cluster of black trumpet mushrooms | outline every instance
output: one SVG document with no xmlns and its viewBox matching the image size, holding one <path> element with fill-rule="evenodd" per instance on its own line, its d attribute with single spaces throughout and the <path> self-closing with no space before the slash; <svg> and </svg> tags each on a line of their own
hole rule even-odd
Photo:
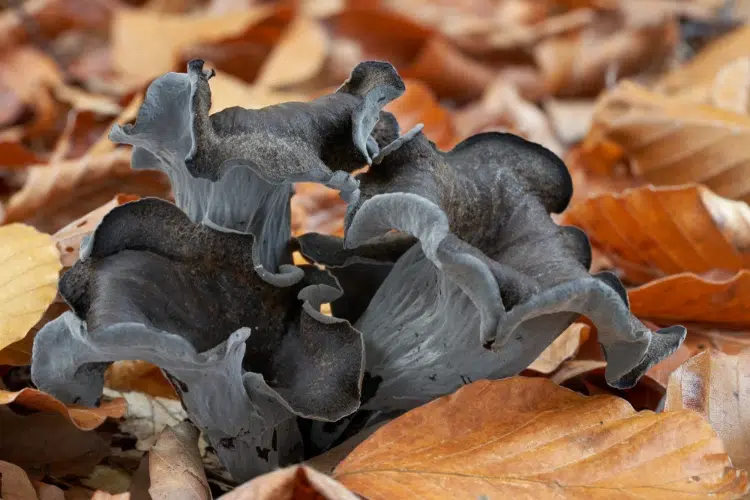
<svg viewBox="0 0 750 500">
<path fill-rule="evenodd" d="M 113 209 L 81 246 L 79 261 L 63 276 L 58 289 L 72 309 L 40 330 L 34 342 L 32 376 L 37 387 L 68 403 L 96 405 L 101 398 L 106 368 L 116 360 L 144 360 L 159 366 L 174 385 L 188 414 L 237 481 L 321 453 L 357 430 L 451 392 L 472 380 L 508 377 L 522 371 L 581 314 L 593 321 L 607 361 L 606 380 L 613 387 L 628 388 L 652 365 L 673 352 L 686 334 L 680 325 L 652 332 L 631 314 L 624 288 L 613 273 L 589 274 L 591 251 L 585 234 L 577 228 L 558 226 L 549 215 L 564 211 L 572 195 L 571 177 L 562 161 L 547 149 L 511 134 L 489 133 L 472 136 L 448 152 L 439 151 L 418 127 L 402 135 L 395 117 L 381 109 L 404 92 L 406 86 L 390 63 L 363 61 L 337 91 L 309 102 L 292 102 L 255 110 L 233 107 L 211 115 L 210 72 L 198 60 L 188 63 L 187 73 L 167 73 L 151 83 L 134 125 L 114 126 L 109 137 L 115 142 L 132 145 L 132 168 L 162 170 L 171 180 L 175 203 L 149 197 Z M 295 181 L 315 181 L 337 190 L 348 204 L 344 239 L 316 233 L 290 237 L 290 201 Z M 292 265 L 295 250 L 317 265 Z M 331 303 L 332 316 L 319 312 L 324 303 Z M 352 174 L 368 164 L 366 173 Z"/>
</svg>

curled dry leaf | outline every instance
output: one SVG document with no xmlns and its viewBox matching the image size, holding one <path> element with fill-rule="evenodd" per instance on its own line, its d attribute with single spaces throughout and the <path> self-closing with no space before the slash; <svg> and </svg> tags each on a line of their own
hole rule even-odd
<svg viewBox="0 0 750 500">
<path fill-rule="evenodd" d="M 636 316 L 661 324 L 678 322 L 732 329 L 750 329 L 750 310 L 747 306 L 750 301 L 750 271 L 742 270 L 729 279 L 723 280 L 712 280 L 689 273 L 678 274 L 659 279 L 628 291 L 631 310 Z"/>
<path fill-rule="evenodd" d="M 546 348 L 532 364 L 527 368 L 543 374 L 549 374 L 553 372 L 563 363 L 574 356 L 581 344 L 585 342 L 588 337 L 591 327 L 583 323 L 575 323 L 570 326 Z"/>
<path fill-rule="evenodd" d="M 212 42 L 235 35 L 271 15 L 274 9 L 267 6 L 261 6 L 216 16 L 163 14 L 152 10 L 136 9 L 118 9 L 113 20 L 112 33 L 112 55 L 115 67 L 122 73 L 147 81 L 165 72 L 172 70 L 180 51 L 195 43 Z"/>
<path fill-rule="evenodd" d="M 335 470 L 334 477 L 353 491 L 372 500 L 395 498 L 443 498 L 450 496 L 465 498 L 576 498 L 627 499 L 635 497 L 656 499 L 694 495 L 716 498 L 737 498 L 748 490 L 747 473 L 732 467 L 721 441 L 705 420 L 693 412 L 686 411 L 657 414 L 648 411 L 636 413 L 626 401 L 612 396 L 585 397 L 560 387 L 547 379 L 515 377 L 496 381 L 479 381 L 412 411 L 385 425 L 351 453 Z"/>
<path fill-rule="evenodd" d="M 631 283 L 645 283 L 659 277 L 685 272 L 704 273 L 717 269 L 733 272 L 750 267 L 750 208 L 746 203 L 732 201 L 716 195 L 703 186 L 685 185 L 670 187 L 645 186 L 627 190 L 620 194 L 599 194 L 570 208 L 563 216 L 565 223 L 579 227 L 585 231 L 594 246 L 604 252 L 613 264 L 620 268 Z"/>
<path fill-rule="evenodd" d="M 549 93 L 561 96 L 595 95 L 604 88 L 612 77 L 630 76 L 646 70 L 658 68 L 672 51 L 678 42 L 678 27 L 673 18 L 657 16 L 657 20 L 637 26 L 611 31 L 603 31 L 596 29 L 597 22 L 590 30 L 583 30 L 571 36 L 551 38 L 541 41 L 533 49 L 536 62 L 540 68 Z"/>
<path fill-rule="evenodd" d="M 40 319 L 57 294 L 58 274 L 62 267 L 55 243 L 51 237 L 23 224 L 12 224 L 0 228 L 0 350 L 23 339 L 29 331 Z"/>
<path fill-rule="evenodd" d="M 264 87 L 277 88 L 303 83 L 317 75 L 323 67 L 328 53 L 328 41 L 326 32 L 318 21 L 300 16 L 287 29 L 284 35 L 264 63 L 256 80 L 256 84 Z"/>
<path fill-rule="evenodd" d="M 210 500 L 211 495 L 198 447 L 199 430 L 187 420 L 173 427 L 168 426 L 162 432 L 149 454 L 149 467 L 150 487 L 148 491 L 153 500 Z"/>
<path fill-rule="evenodd" d="M 708 420 L 724 442 L 729 456 L 736 467 L 747 469 L 750 465 L 750 414 L 747 410 L 750 405 L 750 351 L 745 351 L 735 356 L 731 356 L 720 352 L 704 352 L 690 359 L 672 374 L 669 380 L 665 410 L 669 411 L 685 409 L 696 411 Z"/>
<path fill-rule="evenodd" d="M 119 418 L 125 413 L 126 407 L 123 398 L 103 403 L 98 408 L 89 408 L 76 405 L 66 405 L 49 395 L 35 389 L 26 388 L 16 392 L 0 390 L 0 405 L 5 405 L 16 403 L 24 407 L 41 411 L 49 411 L 57 413 L 67 418 L 81 430 L 91 430 L 102 424 L 107 417 Z"/>
<path fill-rule="evenodd" d="M 355 500 L 359 497 L 348 490 L 335 480 L 307 466 L 292 466 L 262 475 L 240 486 L 233 491 L 219 498 L 222 500 L 266 500 L 289 499 L 342 500 Z"/>
<path fill-rule="evenodd" d="M 106 154 L 91 156 L 87 155 L 80 159 L 65 161 L 52 165 L 35 166 L 28 169 L 28 174 L 23 188 L 12 196 L 6 204 L 5 222 L 27 221 L 39 228 L 54 231 L 105 203 L 118 193 L 123 191 L 136 193 L 140 195 L 165 196 L 169 191 L 168 183 L 163 175 L 159 172 L 134 170 L 130 168 L 130 151 L 122 148 Z"/>
<path fill-rule="evenodd" d="M 630 82 L 625 82 L 603 96 L 597 106 L 588 140 L 597 141 L 602 139 L 612 141 L 624 150 L 636 175 L 656 185 L 671 185 L 695 182 L 704 184 L 718 194 L 733 199 L 750 200 L 750 117 L 704 105 L 687 102 L 655 93 Z"/>
</svg>

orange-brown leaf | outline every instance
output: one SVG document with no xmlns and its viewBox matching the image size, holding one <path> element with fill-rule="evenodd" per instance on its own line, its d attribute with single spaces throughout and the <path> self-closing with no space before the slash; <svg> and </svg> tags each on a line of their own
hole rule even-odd
<svg viewBox="0 0 750 500">
<path fill-rule="evenodd" d="M 702 186 L 689 185 L 657 188 L 648 186 L 627 190 L 620 194 L 600 194 L 570 208 L 564 215 L 564 223 L 584 229 L 595 247 L 603 251 L 612 262 L 622 269 L 630 282 L 643 283 L 662 276 L 686 272 L 703 273 L 718 269 L 733 272 L 750 267 L 750 208 L 743 202 L 735 202 L 716 195 Z"/>
<path fill-rule="evenodd" d="M 435 95 L 426 84 L 417 80 L 410 80 L 405 80 L 406 92 L 398 99 L 389 104 L 386 109 L 396 116 L 403 131 L 407 131 L 420 122 L 424 124 L 423 133 L 442 149 L 449 149 L 458 141 L 453 118 L 448 110 L 440 105 Z"/>
<path fill-rule="evenodd" d="M 0 390 L 0 405 L 7 405 L 13 403 L 35 410 L 56 412 L 66 417 L 80 429 L 85 430 L 91 430 L 102 424 L 107 417 L 119 418 L 124 415 L 126 408 L 124 399 L 117 399 L 107 402 L 96 408 L 88 408 L 77 405 L 66 405 L 50 395 L 35 389 L 26 388 L 16 392 Z"/>
<path fill-rule="evenodd" d="M 547 379 L 515 377 L 497 381 L 479 381 L 410 412 L 385 425 L 351 453 L 334 471 L 334 477 L 356 493 L 373 500 L 396 498 L 546 498 L 615 499 L 648 498 L 655 499 L 711 496 L 715 498 L 737 498 L 748 490 L 747 474 L 732 467 L 720 440 L 707 422 L 694 412 L 636 413 L 626 401 L 612 396 L 585 397 L 560 387 Z"/>
<path fill-rule="evenodd" d="M 648 319 L 660 324 L 688 323 L 734 329 L 750 329 L 750 270 L 742 270 L 729 279 L 723 280 L 713 280 L 689 273 L 678 274 L 659 279 L 628 291 L 631 311 L 640 318 Z"/>
<path fill-rule="evenodd" d="M 131 391 L 136 391 L 144 393 L 154 397 L 161 397 L 171 399 L 179 399 L 174 388 L 164 375 L 159 367 L 143 361 L 128 361 L 119 361 L 112 364 L 105 373 L 105 386 L 111 389 L 124 392 Z"/>
<path fill-rule="evenodd" d="M 665 407 L 666 411 L 685 409 L 696 411 L 706 418 L 723 440 L 728 454 L 735 466 L 746 469 L 750 466 L 750 392 L 750 351 L 746 351 L 734 356 L 714 351 L 699 354 L 689 360 L 672 374 L 669 380 Z"/>
</svg>

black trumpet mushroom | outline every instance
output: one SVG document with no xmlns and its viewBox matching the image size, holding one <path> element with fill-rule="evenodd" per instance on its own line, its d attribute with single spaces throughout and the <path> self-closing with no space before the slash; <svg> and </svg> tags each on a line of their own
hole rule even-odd
<svg viewBox="0 0 750 500">
<path fill-rule="evenodd" d="M 211 115 L 210 71 L 204 70 L 202 61 L 190 61 L 186 73 L 167 73 L 150 84 L 134 125 L 114 126 L 110 139 L 133 146 L 132 168 L 162 170 L 172 182 L 175 203 L 149 197 L 113 209 L 82 245 L 78 262 L 62 277 L 58 290 L 72 309 L 38 331 L 33 348 L 32 377 L 37 386 L 65 402 L 94 406 L 101 396 L 106 368 L 115 360 L 146 360 L 160 367 L 176 387 L 185 408 L 236 480 L 244 480 L 326 449 L 351 428 L 390 412 L 401 412 L 448 393 L 473 380 L 517 375 L 582 313 L 595 323 L 607 361 L 606 378 L 613 387 L 630 387 L 651 366 L 675 350 L 686 333 L 679 325 L 652 332 L 630 314 L 624 287 L 612 273 L 589 274 L 591 250 L 582 230 L 555 225 L 549 214 L 564 211 L 573 192 L 570 176 L 562 161 L 543 147 L 509 134 L 481 134 L 469 138 L 449 152 L 439 152 L 418 127 L 401 136 L 397 120 L 382 108 L 404 92 L 404 84 L 391 64 L 371 61 L 359 64 L 338 91 L 306 103 L 287 103 L 256 110 L 233 107 Z M 292 184 L 301 181 L 315 181 L 338 190 L 348 204 L 344 239 L 313 233 L 292 237 L 289 225 Z M 316 265 L 291 265 L 295 249 Z M 319 312 L 324 303 L 331 303 L 332 317 Z M 369 163 L 369 171 L 355 175 L 354 171 Z"/>
</svg>

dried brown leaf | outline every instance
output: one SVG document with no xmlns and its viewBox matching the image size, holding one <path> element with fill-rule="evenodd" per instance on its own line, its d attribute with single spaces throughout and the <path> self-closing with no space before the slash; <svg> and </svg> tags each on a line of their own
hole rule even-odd
<svg viewBox="0 0 750 500">
<path fill-rule="evenodd" d="M 613 264 L 622 269 L 628 281 L 634 283 L 644 283 L 663 276 L 685 272 L 703 273 L 718 269 L 733 272 L 750 267 L 750 208 L 743 202 L 735 202 L 716 195 L 702 186 L 686 185 L 673 187 L 659 187 L 647 186 L 627 190 L 620 194 L 599 194 L 571 207 L 564 215 L 564 223 L 582 228 L 594 246 L 604 252 Z"/>
<path fill-rule="evenodd" d="M 736 498 L 748 490 L 747 474 L 732 467 L 721 442 L 708 423 L 697 414 L 688 411 L 657 414 L 647 411 L 636 413 L 626 401 L 612 396 L 585 397 L 560 387 L 547 379 L 514 377 L 506 380 L 476 382 L 408 413 L 385 425 L 351 453 L 335 470 L 333 477 L 355 492 L 372 500 L 396 498 L 494 497 L 503 498 L 597 498 L 606 499 L 703 497 Z"/>
<path fill-rule="evenodd" d="M 724 67 L 718 72 L 711 88 L 711 103 L 716 107 L 740 114 L 747 114 L 750 110 L 750 57 L 744 57 L 733 61 Z"/>
<path fill-rule="evenodd" d="M 240 486 L 231 492 L 220 497 L 220 500 L 283 500 L 290 499 L 309 500 L 355 500 L 359 498 L 333 479 L 305 465 L 285 468 L 260 476 Z"/>
<path fill-rule="evenodd" d="M 747 146 L 750 133 L 750 117 L 704 105 L 692 103 L 654 93 L 629 82 L 625 82 L 603 96 L 597 106 L 589 140 L 594 141 L 604 138 L 615 143 L 623 149 L 630 162 L 634 174 L 655 185 L 671 185 L 695 182 L 704 184 L 719 195 L 734 199 L 750 200 L 750 150 Z"/>
<path fill-rule="evenodd" d="M 110 153 L 64 161 L 56 164 L 30 167 L 23 188 L 12 196 L 6 204 L 5 222 L 25 221 L 42 230 L 54 231 L 100 206 L 122 191 L 135 193 L 145 196 L 166 196 L 170 189 L 165 176 L 159 172 L 131 170 L 130 165 L 130 149 L 120 148 Z"/>
<path fill-rule="evenodd" d="M 172 427 L 166 427 L 150 452 L 149 465 L 150 487 L 149 492 L 153 500 L 184 500 L 188 499 L 201 500 L 207 500 L 211 498 L 211 494 L 203 467 L 198 446 L 199 431 L 189 422 L 184 422 Z"/>
<path fill-rule="evenodd" d="M 24 407 L 41 411 L 49 411 L 57 413 L 67 418 L 81 430 L 91 430 L 102 424 L 107 417 L 119 418 L 125 413 L 126 407 L 124 400 L 118 399 L 104 403 L 98 408 L 88 408 L 76 405 L 66 405 L 48 394 L 42 392 L 35 389 L 26 388 L 16 392 L 0 390 L 0 405 L 5 405 L 16 403 Z"/>
<path fill-rule="evenodd" d="M 669 380 L 665 410 L 669 411 L 685 409 L 696 411 L 708 420 L 724 442 L 728 455 L 736 467 L 747 469 L 750 465 L 750 414 L 747 410 L 750 405 L 750 351 L 745 351 L 735 356 L 713 351 L 701 353 L 689 360 L 672 374 Z"/>
<path fill-rule="evenodd" d="M 279 42 L 264 63 L 256 80 L 256 84 L 264 87 L 277 88 L 303 83 L 317 75 L 323 67 L 328 53 L 328 38 L 325 30 L 319 22 L 309 18 L 299 17 L 288 28 Z"/>
<path fill-rule="evenodd" d="M 574 97 L 584 95 L 593 96 L 606 87 L 608 81 L 613 77 L 631 76 L 640 72 L 658 68 L 677 45 L 678 37 L 678 28 L 673 18 L 656 16 L 655 21 L 643 25 L 611 30 L 592 29 L 583 31 L 571 36 L 551 38 L 540 42 L 533 49 L 536 62 L 541 69 L 548 91 L 553 95 Z"/>
<path fill-rule="evenodd" d="M 593 115 L 595 104 L 593 100 L 587 99 L 547 99 L 544 104 L 544 109 L 548 116 L 554 130 L 559 138 L 564 144 L 569 145 L 573 144 L 583 139 L 587 133 L 589 129 Z"/>
<path fill-rule="evenodd" d="M 0 407 L 0 427 L 4 430 L 0 435 L 0 456 L 21 467 L 38 478 L 49 476 L 58 477 L 68 475 L 87 476 L 101 460 L 109 454 L 109 443 L 96 433 L 82 430 L 76 427 L 66 418 L 56 413 L 40 412 L 25 416 L 19 415 L 5 407 Z"/>
<path fill-rule="evenodd" d="M 640 318 L 648 319 L 659 324 L 693 323 L 698 325 L 732 329 L 750 329 L 750 310 L 747 306 L 750 301 L 750 271 L 743 270 L 727 280 L 713 280 L 689 273 L 678 274 L 659 279 L 628 291 L 631 311 Z"/>
<path fill-rule="evenodd" d="M 23 339 L 29 331 L 40 319 L 57 294 L 57 285 L 59 273 L 62 267 L 57 249 L 51 237 L 23 224 L 12 224 L 0 228 L 0 350 Z"/>
<path fill-rule="evenodd" d="M 173 69 L 181 50 L 198 43 L 209 43 L 238 34 L 250 26 L 263 20 L 273 12 L 273 7 L 260 6 L 216 16 L 208 16 L 200 14 L 186 15 L 163 14 L 153 10 L 119 9 L 113 21 L 112 34 L 112 55 L 115 67 L 122 73 L 147 81 Z"/>
</svg>

